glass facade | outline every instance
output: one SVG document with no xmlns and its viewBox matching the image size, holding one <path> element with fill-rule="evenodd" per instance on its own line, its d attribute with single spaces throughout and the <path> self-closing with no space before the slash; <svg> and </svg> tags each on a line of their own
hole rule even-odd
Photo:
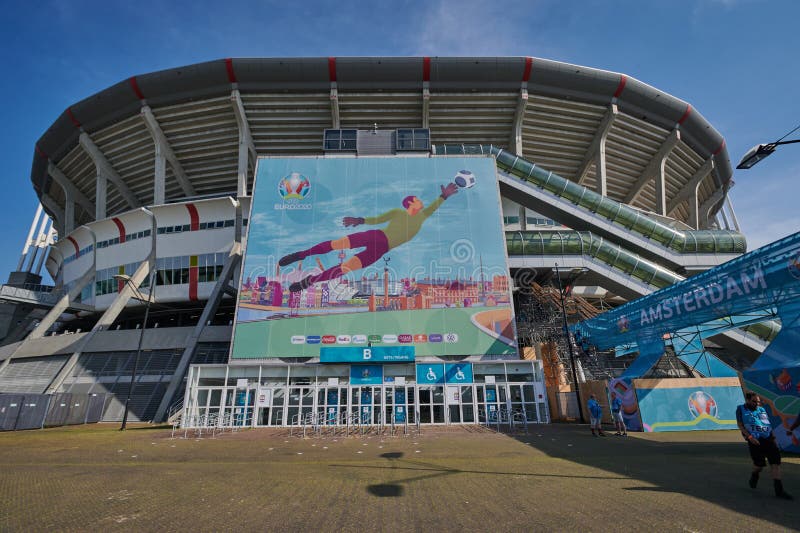
<svg viewBox="0 0 800 533">
<path fill-rule="evenodd" d="M 480 363 L 424 362 L 401 364 L 367 365 L 373 369 L 380 368 L 375 379 L 365 377 L 365 365 L 324 364 L 294 365 L 197 365 L 190 367 L 183 419 L 186 427 L 213 426 L 238 426 L 242 427 L 322 425 L 331 426 L 430 424 L 549 423 L 549 417 L 541 362 L 524 360 Z M 436 379 L 426 383 L 425 375 L 439 368 L 451 367 L 465 371 L 438 375 Z"/>
</svg>

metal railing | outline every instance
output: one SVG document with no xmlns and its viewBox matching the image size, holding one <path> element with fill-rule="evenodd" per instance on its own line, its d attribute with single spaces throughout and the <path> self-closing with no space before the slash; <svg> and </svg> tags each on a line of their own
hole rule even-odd
<svg viewBox="0 0 800 533">
<path fill-rule="evenodd" d="M 520 179 L 538 187 L 581 208 L 590 216 L 599 216 L 619 227 L 627 229 L 678 253 L 683 254 L 712 253 L 731 253 L 740 254 L 746 252 L 746 242 L 744 236 L 740 233 L 728 230 L 679 230 L 643 214 L 638 210 L 600 194 L 579 184 L 544 169 L 512 153 L 491 145 L 434 145 L 434 154 L 489 154 L 494 155 L 499 168 Z"/>
</svg>

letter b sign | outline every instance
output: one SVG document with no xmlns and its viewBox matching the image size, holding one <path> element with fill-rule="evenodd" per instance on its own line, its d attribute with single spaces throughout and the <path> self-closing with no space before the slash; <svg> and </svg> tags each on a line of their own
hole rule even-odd
<svg viewBox="0 0 800 533">
<path fill-rule="evenodd" d="M 366 348 L 364 349 L 363 350 L 363 359 L 366 360 L 370 360 L 372 356 L 370 348 Z"/>
</svg>

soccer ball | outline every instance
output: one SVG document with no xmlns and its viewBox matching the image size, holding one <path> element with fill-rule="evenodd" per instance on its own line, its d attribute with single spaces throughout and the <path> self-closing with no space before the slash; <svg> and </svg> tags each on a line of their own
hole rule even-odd
<svg viewBox="0 0 800 533">
<path fill-rule="evenodd" d="M 454 181 L 457 186 L 461 188 L 471 188 L 475 185 L 476 181 L 475 175 L 471 171 L 467 170 L 461 170 L 455 175 Z"/>
</svg>

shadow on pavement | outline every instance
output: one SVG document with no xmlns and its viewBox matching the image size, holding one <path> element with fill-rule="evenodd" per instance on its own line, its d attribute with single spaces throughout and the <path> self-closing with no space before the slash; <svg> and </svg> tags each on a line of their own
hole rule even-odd
<svg viewBox="0 0 800 533">
<path fill-rule="evenodd" d="M 774 495 L 772 480 L 766 467 L 762 473 L 758 487 L 754 491 L 746 485 L 752 468 L 746 443 L 731 442 L 730 431 L 723 437 L 717 432 L 701 432 L 683 433 L 679 436 L 643 434 L 633 434 L 627 438 L 611 436 L 604 438 L 593 437 L 586 425 L 560 425 L 532 426 L 528 435 L 516 435 L 512 437 L 550 456 L 617 474 L 625 478 L 654 485 L 650 487 L 633 486 L 623 487 L 624 491 L 644 491 L 685 494 L 734 511 L 769 521 L 780 526 L 793 529 L 800 526 L 800 466 L 795 455 L 785 455 L 782 467 L 785 489 L 795 497 L 795 502 L 779 501 Z"/>
</svg>

